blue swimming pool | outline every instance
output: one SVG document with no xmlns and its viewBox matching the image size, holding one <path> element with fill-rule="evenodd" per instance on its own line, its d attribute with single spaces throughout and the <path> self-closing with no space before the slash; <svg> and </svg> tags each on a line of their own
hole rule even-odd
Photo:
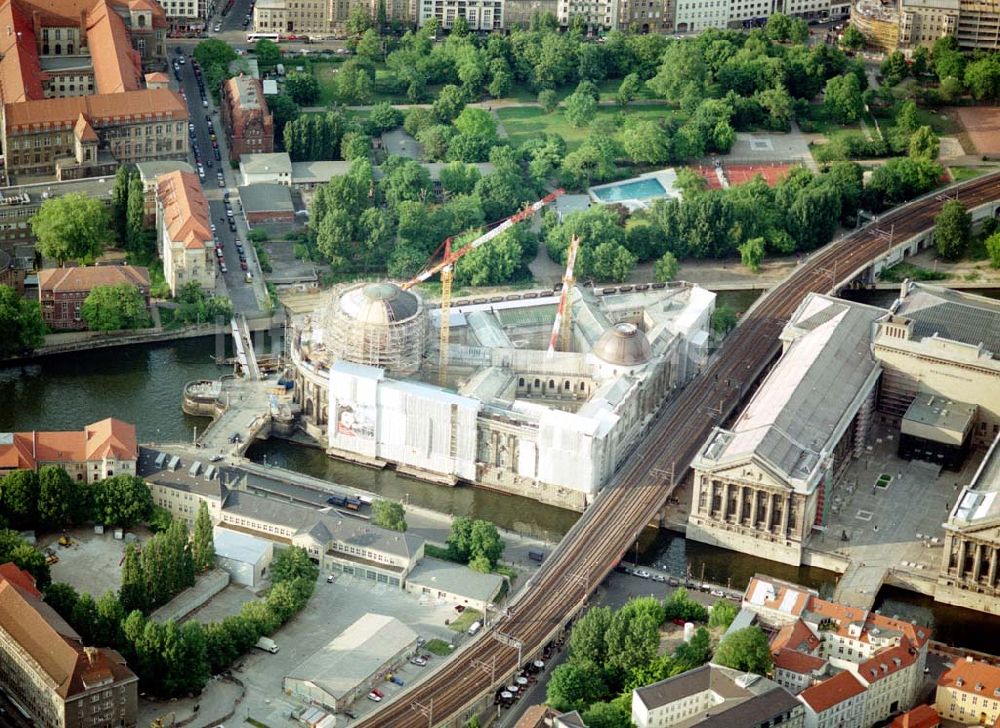
<svg viewBox="0 0 1000 728">
<path fill-rule="evenodd" d="M 655 178 L 644 178 L 592 189 L 593 194 L 604 202 L 614 202 L 633 199 L 640 200 L 647 200 L 665 196 L 666 191 L 662 184 Z"/>
</svg>

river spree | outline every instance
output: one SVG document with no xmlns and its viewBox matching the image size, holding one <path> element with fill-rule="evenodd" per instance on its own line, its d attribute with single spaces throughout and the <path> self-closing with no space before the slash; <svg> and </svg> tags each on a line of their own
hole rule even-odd
<svg viewBox="0 0 1000 728">
<path fill-rule="evenodd" d="M 136 424 L 141 442 L 191 440 L 195 428 L 204 428 L 209 420 L 184 415 L 180 406 L 184 383 L 203 378 L 215 379 L 231 370 L 214 364 L 214 339 L 208 338 L 91 351 L 44 358 L 30 364 L 0 368 L 0 431 L 76 429 L 110 415 Z M 392 470 L 377 471 L 328 458 L 322 450 L 275 439 L 253 445 L 247 454 L 256 461 L 287 468 L 443 512 L 489 519 L 504 528 L 554 543 L 568 530 L 579 514 L 529 500 L 471 487 L 447 488 L 398 475 Z M 817 569 L 792 567 L 686 540 L 678 534 L 646 530 L 639 539 L 637 560 L 646 564 L 660 563 L 676 575 L 689 570 L 694 577 L 742 588 L 754 573 L 765 573 L 816 588 L 824 595 L 831 595 L 837 574 Z M 1000 618 L 933 603 L 929 598 L 896 589 L 882 589 L 877 606 L 885 612 L 934 623 L 936 639 L 1000 655 Z M 742 311 L 757 297 L 755 292 L 720 295 L 720 302 Z M 626 556 L 630 560 L 637 558 L 634 546 Z"/>
</svg>

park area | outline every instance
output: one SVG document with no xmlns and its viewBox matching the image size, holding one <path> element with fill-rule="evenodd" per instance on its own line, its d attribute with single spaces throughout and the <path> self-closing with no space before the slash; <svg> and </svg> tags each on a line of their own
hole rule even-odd
<svg viewBox="0 0 1000 728">
<path fill-rule="evenodd" d="M 544 134 L 557 134 L 565 139 L 568 151 L 576 150 L 591 133 L 594 126 L 598 126 L 602 122 L 613 122 L 617 128 L 621 129 L 625 118 L 659 121 L 665 120 L 679 113 L 662 104 L 634 104 L 623 111 L 616 106 L 599 106 L 594 119 L 589 125 L 582 127 L 574 127 L 568 121 L 562 108 L 550 113 L 537 106 L 529 106 L 498 108 L 496 112 L 513 145 L 519 146 L 529 140 L 538 138 Z"/>
</svg>

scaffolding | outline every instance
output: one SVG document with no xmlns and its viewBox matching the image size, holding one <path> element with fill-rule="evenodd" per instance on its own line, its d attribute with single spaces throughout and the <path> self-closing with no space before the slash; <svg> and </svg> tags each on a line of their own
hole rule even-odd
<svg viewBox="0 0 1000 728">
<path fill-rule="evenodd" d="M 381 368 L 395 375 L 416 373 L 420 366 L 426 344 L 427 328 L 426 314 L 421 299 L 411 291 L 404 291 L 392 283 L 362 283 L 335 287 L 331 293 L 324 322 L 325 342 L 333 360 L 339 360 Z"/>
</svg>

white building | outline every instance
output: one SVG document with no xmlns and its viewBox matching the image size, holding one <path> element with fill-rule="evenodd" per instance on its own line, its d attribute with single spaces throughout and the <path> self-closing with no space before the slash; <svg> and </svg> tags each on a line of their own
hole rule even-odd
<svg viewBox="0 0 1000 728">
<path fill-rule="evenodd" d="M 867 693 L 865 686 L 850 671 L 844 671 L 803 691 L 799 697 L 805 707 L 805 728 L 842 728 L 846 726 L 870 725 L 864 721 Z"/>
<path fill-rule="evenodd" d="M 697 726 L 729 726 L 743 728 L 761 728 L 780 725 L 784 728 L 802 728 L 805 711 L 799 701 L 788 691 L 767 678 L 710 663 L 651 685 L 633 690 L 631 719 L 638 728 L 668 728 L 672 726 L 692 727 Z"/>
<path fill-rule="evenodd" d="M 683 283 L 631 286 L 594 292 L 573 289 L 569 300 L 572 322 L 558 351 L 546 353 L 558 298 L 550 294 L 529 293 L 503 301 L 453 301 L 450 312 L 448 388 L 426 383 L 440 379 L 431 367 L 439 358 L 426 331 L 438 329 L 439 309 L 426 310 L 415 296 L 390 284 L 369 285 L 332 295 L 326 321 L 298 321 L 291 354 L 296 367 L 296 390 L 307 430 L 327 442 L 330 455 L 375 465 L 391 462 L 407 473 L 450 484 L 466 481 L 581 510 L 610 478 L 675 387 L 691 378 L 707 354 L 709 321 L 714 307 L 714 293 Z"/>
<path fill-rule="evenodd" d="M 265 539 L 218 526 L 213 529 L 213 540 L 217 566 L 230 574 L 232 582 L 255 589 L 260 586 L 273 557 L 273 542 Z"/>
<path fill-rule="evenodd" d="M 197 176 L 192 173 L 177 171 L 157 177 L 157 242 L 163 262 L 164 276 L 173 296 L 187 283 L 196 282 L 204 291 L 215 291 L 216 271 L 213 234 L 211 228 L 211 213 Z"/>
<path fill-rule="evenodd" d="M 419 4 L 419 25 L 422 26 L 432 18 L 436 19 L 442 28 L 451 29 L 457 17 L 464 17 L 470 29 L 476 31 L 489 31 L 502 29 L 504 20 L 504 0 L 416 0 Z"/>
<path fill-rule="evenodd" d="M 474 571 L 465 566 L 426 556 L 414 568 L 407 577 L 406 590 L 414 594 L 421 595 L 476 609 L 483 613 L 494 601 L 500 592 L 505 578 L 497 574 L 487 574 Z"/>
<path fill-rule="evenodd" d="M 240 156 L 240 169 L 244 186 L 257 184 L 276 183 L 291 186 L 292 182 L 292 163 L 287 153 L 266 153 L 244 154 Z"/>
<path fill-rule="evenodd" d="M 402 662 L 416 649 L 417 633 L 395 618 L 381 614 L 367 613 L 294 669 L 283 681 L 283 689 L 288 693 L 311 703 L 319 704 L 333 711 L 340 711 L 347 708 L 356 700 L 365 696 L 372 688 L 384 683 L 384 673 Z"/>
</svg>

